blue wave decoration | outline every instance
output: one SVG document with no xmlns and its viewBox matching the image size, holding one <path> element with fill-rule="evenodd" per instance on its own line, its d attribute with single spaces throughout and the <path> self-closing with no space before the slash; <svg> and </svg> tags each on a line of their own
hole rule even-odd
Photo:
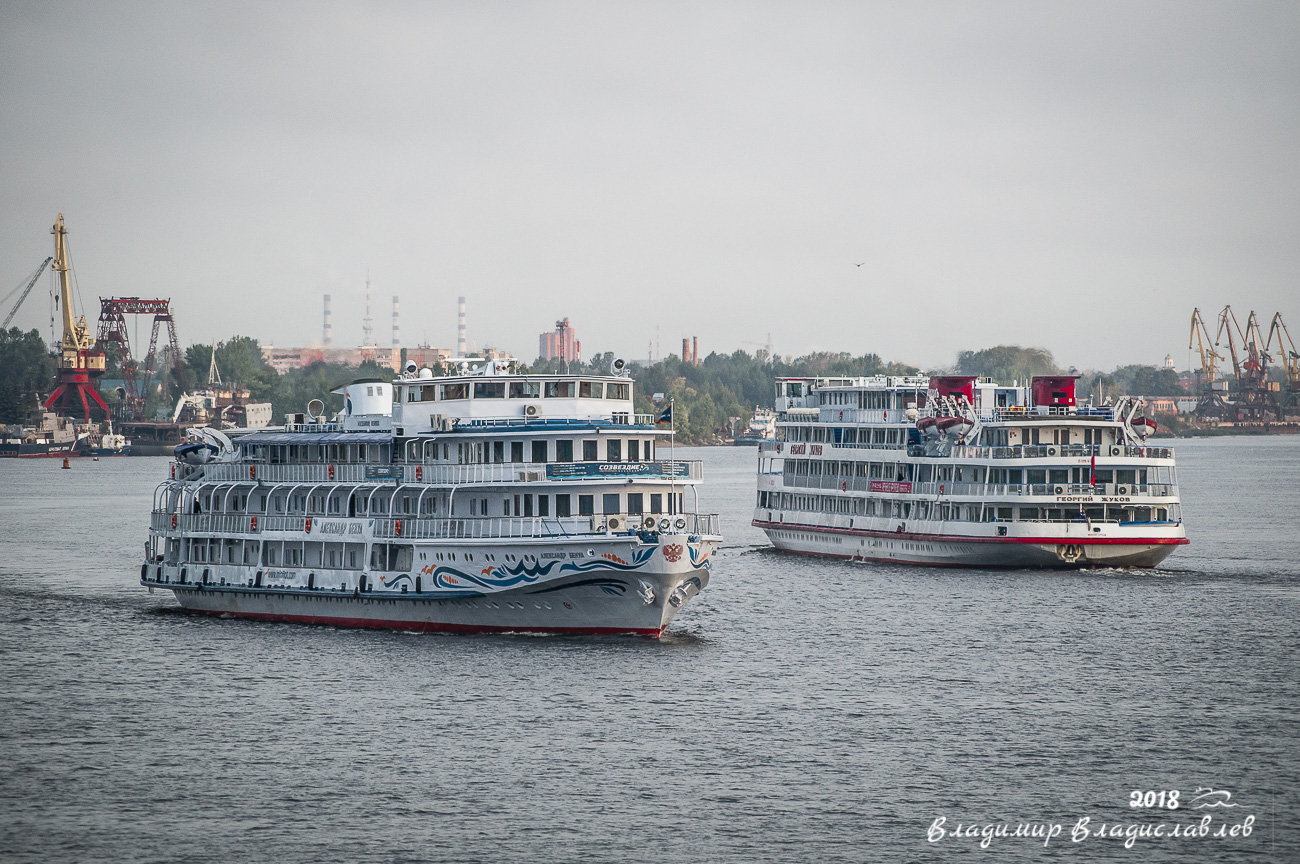
<svg viewBox="0 0 1300 864">
<path fill-rule="evenodd" d="M 498 565 L 486 573 L 472 574 L 447 566 L 438 566 L 433 573 L 436 585 L 441 588 L 455 589 L 463 587 L 460 580 L 485 588 L 499 589 L 534 583 L 545 577 L 558 577 L 563 575 L 614 570 L 624 572 L 630 572 L 641 568 L 653 555 L 657 547 L 651 546 L 634 551 L 631 562 L 616 561 L 605 558 L 597 558 L 575 561 L 548 560 L 544 561 L 519 561 L 506 565 Z"/>
<path fill-rule="evenodd" d="M 703 555 L 699 555 L 695 546 L 688 544 L 688 550 L 691 562 L 693 567 L 711 570 L 711 562 L 709 559 L 709 553 L 704 553 Z"/>
<path fill-rule="evenodd" d="M 408 584 L 411 580 L 410 574 L 399 574 L 392 578 L 391 582 L 386 580 L 384 577 L 380 577 L 381 584 L 386 588 L 390 588 L 395 586 L 402 582 L 402 580 L 407 580 Z"/>
</svg>

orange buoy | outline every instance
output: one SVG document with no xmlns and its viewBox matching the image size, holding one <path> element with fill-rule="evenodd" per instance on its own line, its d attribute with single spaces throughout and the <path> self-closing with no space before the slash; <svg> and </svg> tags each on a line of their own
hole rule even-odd
<svg viewBox="0 0 1300 864">
<path fill-rule="evenodd" d="M 64 469 L 70 469 L 70 461 L 68 457 L 64 457 L 62 467 Z"/>
</svg>

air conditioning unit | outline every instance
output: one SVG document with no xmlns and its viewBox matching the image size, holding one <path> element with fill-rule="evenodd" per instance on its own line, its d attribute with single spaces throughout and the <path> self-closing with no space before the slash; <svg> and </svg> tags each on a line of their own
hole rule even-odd
<svg viewBox="0 0 1300 864">
<path fill-rule="evenodd" d="M 1059 496 L 1065 494 L 1065 487 L 1060 485 L 1054 486 L 1054 494 Z"/>
<path fill-rule="evenodd" d="M 534 402 L 530 402 L 524 406 L 523 413 L 525 417 L 534 418 L 543 416 L 543 410 L 541 405 Z"/>
<path fill-rule="evenodd" d="M 614 533 L 623 531 L 626 527 L 626 518 L 618 515 L 610 515 L 605 519 L 607 533 Z"/>
<path fill-rule="evenodd" d="M 656 525 L 656 520 L 654 516 L 646 516 L 642 521 L 641 525 L 642 529 L 649 531 L 655 529 Z"/>
<path fill-rule="evenodd" d="M 1128 495 L 1130 490 L 1128 486 L 1124 485 L 1119 485 L 1116 489 L 1117 495 Z"/>
<path fill-rule="evenodd" d="M 1056 456 L 1058 453 L 1057 447 L 1053 446 L 1048 446 L 1046 451 L 1048 456 Z"/>
</svg>

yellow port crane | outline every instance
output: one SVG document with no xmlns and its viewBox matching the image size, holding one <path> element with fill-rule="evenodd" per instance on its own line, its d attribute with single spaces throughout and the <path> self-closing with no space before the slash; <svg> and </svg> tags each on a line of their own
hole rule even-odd
<svg viewBox="0 0 1300 864">
<path fill-rule="evenodd" d="M 1265 348 L 1271 349 L 1275 340 L 1277 356 L 1281 358 L 1287 378 L 1289 391 L 1292 395 L 1291 401 L 1295 401 L 1295 394 L 1300 393 L 1300 353 L 1297 353 L 1296 346 L 1289 333 L 1279 311 L 1272 319 Z"/>
<path fill-rule="evenodd" d="M 61 212 L 51 232 L 55 237 L 54 271 L 58 274 L 60 285 L 59 301 L 62 305 L 63 331 L 59 367 L 59 385 L 45 404 L 47 409 L 64 414 L 75 410 L 79 402 L 87 423 L 91 418 L 92 403 L 107 415 L 109 410 L 98 392 L 97 385 L 105 370 L 105 355 L 90 336 L 84 316 L 75 316 L 72 307 L 70 266 L 66 240 L 67 230 Z"/>
<path fill-rule="evenodd" d="M 1211 388 L 1217 379 L 1216 360 L 1221 361 L 1226 359 L 1215 350 L 1208 333 L 1208 329 L 1198 308 L 1194 308 L 1191 319 L 1191 329 L 1189 337 L 1189 350 L 1194 348 L 1198 351 L 1205 385 Z"/>
</svg>

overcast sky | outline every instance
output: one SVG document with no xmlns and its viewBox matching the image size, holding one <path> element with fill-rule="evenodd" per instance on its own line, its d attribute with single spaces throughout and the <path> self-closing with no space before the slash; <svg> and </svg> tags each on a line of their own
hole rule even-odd
<svg viewBox="0 0 1300 864">
<path fill-rule="evenodd" d="M 470 339 L 534 358 L 538 333 L 568 315 L 588 355 L 605 349 L 642 359 L 657 334 L 664 354 L 679 352 L 681 336 L 699 335 L 701 354 L 773 343 L 778 354 L 840 349 L 935 367 L 953 363 L 957 351 L 1006 343 L 1048 347 L 1062 364 L 1101 368 L 1173 358 L 1184 369 L 1190 310 L 1281 313 L 1300 337 L 1300 3 L 669 3 L 635 3 L 0 3 L 0 294 L 17 285 L 53 249 L 48 227 L 64 212 L 82 298 L 97 316 L 99 295 L 171 296 L 183 345 L 241 334 L 285 346 L 320 342 L 322 293 L 333 294 L 335 345 L 359 344 L 366 269 L 371 275 L 376 338 L 389 339 L 392 294 L 401 295 L 403 342 L 455 347 L 455 297 L 468 297 Z M 48 280 L 43 279 L 14 324 L 48 333 Z"/>
</svg>

